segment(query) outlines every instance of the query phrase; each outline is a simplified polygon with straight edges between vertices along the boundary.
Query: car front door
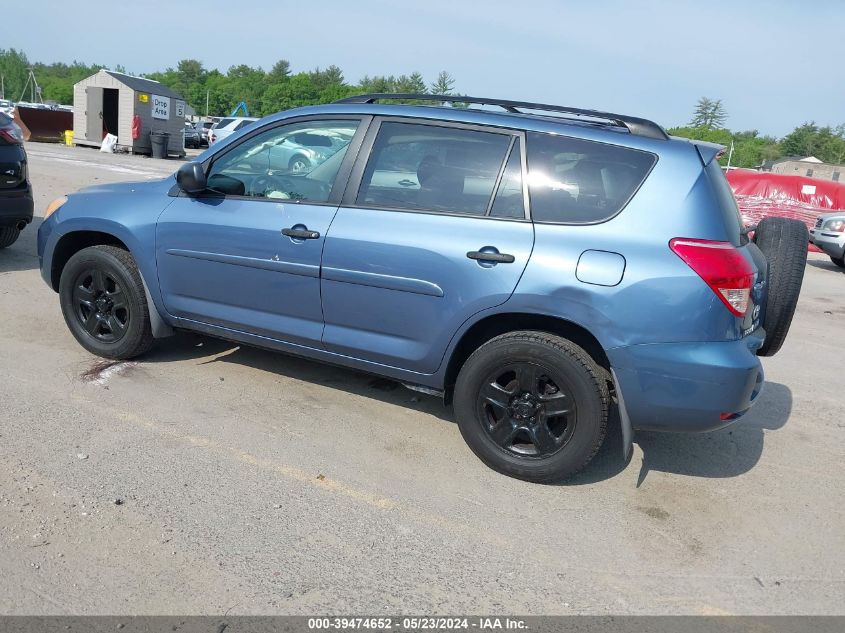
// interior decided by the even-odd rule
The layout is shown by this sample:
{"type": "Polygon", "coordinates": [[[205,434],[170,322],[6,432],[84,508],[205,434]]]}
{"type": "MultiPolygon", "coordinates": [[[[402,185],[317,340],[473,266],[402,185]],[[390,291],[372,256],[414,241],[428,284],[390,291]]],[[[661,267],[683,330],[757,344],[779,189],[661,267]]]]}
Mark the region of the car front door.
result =
{"type": "Polygon", "coordinates": [[[238,143],[213,156],[206,166],[208,190],[198,195],[180,194],[161,216],[157,225],[156,249],[159,279],[164,305],[170,314],[188,321],[231,329],[294,343],[319,347],[323,325],[319,281],[321,257],[325,236],[334,217],[353,159],[364,133],[361,118],[336,118],[299,120],[253,131],[238,143]],[[305,169],[292,173],[286,161],[278,161],[275,151],[289,136],[320,131],[344,139],[340,146],[322,154],[305,169]]]}
{"type": "Polygon", "coordinates": [[[345,195],[325,242],[322,266],[322,295],[325,324],[323,339],[326,350],[425,374],[437,371],[453,333],[473,314],[508,301],[529,259],[534,239],[533,225],[527,218],[523,180],[523,144],[520,133],[497,129],[385,119],[372,126],[360,154],[363,158],[355,166],[345,195]]]}

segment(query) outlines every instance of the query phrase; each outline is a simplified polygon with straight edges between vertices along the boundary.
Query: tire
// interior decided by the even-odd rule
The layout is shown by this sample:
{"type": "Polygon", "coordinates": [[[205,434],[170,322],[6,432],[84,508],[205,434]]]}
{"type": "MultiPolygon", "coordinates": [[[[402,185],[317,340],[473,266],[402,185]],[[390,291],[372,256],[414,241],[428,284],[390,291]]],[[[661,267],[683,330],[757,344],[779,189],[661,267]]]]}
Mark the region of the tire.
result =
{"type": "Polygon", "coordinates": [[[291,160],[289,164],[289,169],[291,172],[300,173],[306,171],[310,166],[310,161],[306,158],[302,156],[294,156],[291,160]]]}
{"type": "Polygon", "coordinates": [[[754,241],[766,257],[768,266],[766,309],[764,326],[766,333],[764,344],[756,353],[761,356],[772,356],[779,351],[784,342],[793,318],[801,288],[807,260],[808,230],[801,221],[767,216],[757,225],[754,241]]]}
{"type": "Polygon", "coordinates": [[[838,258],[830,257],[831,261],[836,265],[841,268],[845,268],[845,257],[838,258]]]}
{"type": "Polygon", "coordinates": [[[7,248],[16,242],[20,235],[20,230],[15,227],[0,227],[0,249],[7,248]]]}
{"type": "Polygon", "coordinates": [[[149,350],[153,342],[149,311],[141,277],[133,258],[126,250],[114,246],[100,245],[83,249],[72,256],[62,270],[59,289],[61,307],[67,326],[80,344],[91,353],[105,358],[123,360],[134,358],[149,350]]]}
{"type": "Polygon", "coordinates": [[[570,477],[590,462],[603,442],[606,432],[609,396],[605,373],[583,349],[561,337],[538,331],[516,331],[494,338],[477,349],[467,360],[461,369],[456,383],[454,399],[457,422],[462,435],[472,451],[489,467],[503,474],[535,483],[554,483],[570,477]]]}

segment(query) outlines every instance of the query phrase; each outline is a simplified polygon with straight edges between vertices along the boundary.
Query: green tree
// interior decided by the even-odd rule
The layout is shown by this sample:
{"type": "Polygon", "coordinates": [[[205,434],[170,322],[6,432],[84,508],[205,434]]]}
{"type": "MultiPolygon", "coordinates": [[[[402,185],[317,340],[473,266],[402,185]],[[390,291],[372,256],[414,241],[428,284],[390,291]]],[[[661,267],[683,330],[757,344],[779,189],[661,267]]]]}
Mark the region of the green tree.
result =
{"type": "Polygon", "coordinates": [[[697,104],[692,119],[689,124],[689,127],[696,128],[706,128],[710,129],[721,128],[727,119],[727,113],[720,99],[710,99],[706,97],[701,97],[697,104]]]}
{"type": "Polygon", "coordinates": [[[271,83],[280,83],[286,81],[290,74],[290,65],[287,60],[281,59],[274,64],[272,68],[268,73],[268,81],[271,83]]]}
{"type": "Polygon", "coordinates": [[[444,70],[438,74],[438,75],[435,81],[431,85],[430,90],[431,94],[449,95],[451,94],[455,84],[455,81],[451,74],[444,70]]]}

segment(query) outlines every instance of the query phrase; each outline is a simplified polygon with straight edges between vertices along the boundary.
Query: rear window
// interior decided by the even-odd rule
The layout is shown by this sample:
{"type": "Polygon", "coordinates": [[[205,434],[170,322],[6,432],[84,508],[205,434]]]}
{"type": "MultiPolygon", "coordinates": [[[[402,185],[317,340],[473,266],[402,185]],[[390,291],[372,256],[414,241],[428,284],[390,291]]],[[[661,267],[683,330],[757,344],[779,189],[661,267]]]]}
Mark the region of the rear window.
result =
{"type": "Polygon", "coordinates": [[[549,134],[529,132],[527,136],[528,184],[532,218],[537,222],[564,223],[591,223],[606,220],[620,211],[643,182],[656,161],[656,156],[650,153],[618,146],[549,134]]]}
{"type": "Polygon", "coordinates": [[[216,127],[216,128],[221,129],[226,127],[230,125],[235,119],[231,118],[224,118],[217,122],[216,127]]]}

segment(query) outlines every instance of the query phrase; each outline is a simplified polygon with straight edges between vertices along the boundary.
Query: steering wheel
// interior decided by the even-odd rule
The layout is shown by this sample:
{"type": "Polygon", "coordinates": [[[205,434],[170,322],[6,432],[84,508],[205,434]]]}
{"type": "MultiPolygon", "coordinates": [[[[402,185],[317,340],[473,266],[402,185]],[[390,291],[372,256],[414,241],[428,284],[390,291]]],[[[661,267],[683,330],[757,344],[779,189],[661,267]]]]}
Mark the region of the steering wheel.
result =
{"type": "Polygon", "coordinates": [[[268,192],[279,192],[284,193],[286,198],[291,198],[290,192],[294,191],[295,187],[290,179],[282,176],[261,175],[253,180],[251,186],[251,194],[254,196],[267,197],[268,192]]]}

